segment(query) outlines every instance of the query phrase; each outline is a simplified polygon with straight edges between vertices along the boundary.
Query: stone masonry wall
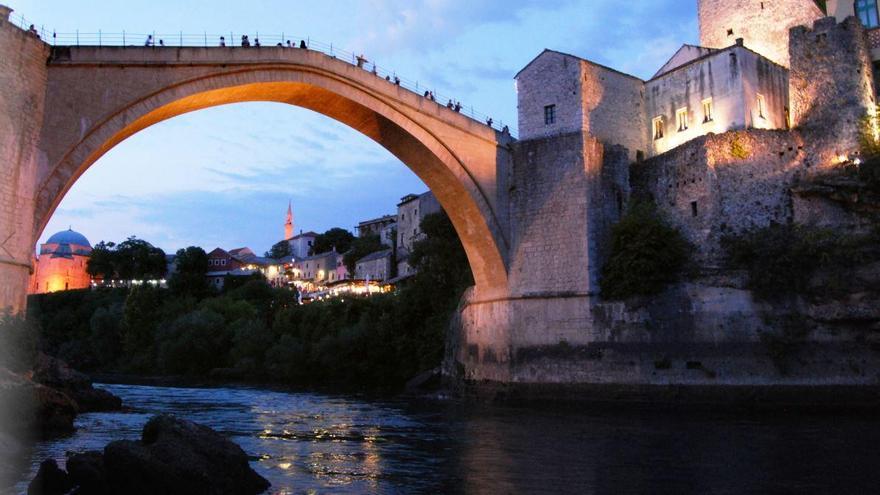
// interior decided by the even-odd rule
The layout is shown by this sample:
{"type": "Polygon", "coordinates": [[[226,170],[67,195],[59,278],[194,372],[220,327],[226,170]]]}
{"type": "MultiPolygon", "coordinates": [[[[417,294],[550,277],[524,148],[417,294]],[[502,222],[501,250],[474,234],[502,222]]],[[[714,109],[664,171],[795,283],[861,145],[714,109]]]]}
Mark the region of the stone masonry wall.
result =
{"type": "Polygon", "coordinates": [[[582,126],[582,111],[580,101],[580,64],[578,58],[557,52],[546,50],[516,76],[518,103],[518,131],[520,139],[524,140],[580,131],[582,126]],[[555,105],[555,124],[545,125],[544,108],[549,105],[555,105]]]}
{"type": "Polygon", "coordinates": [[[583,130],[605,143],[624,146],[629,152],[631,160],[635,160],[638,153],[647,151],[647,141],[643,124],[641,128],[636,124],[646,122],[645,99],[645,83],[639,79],[601,66],[582,59],[581,63],[582,77],[581,91],[583,110],[583,130]]]}
{"type": "Polygon", "coordinates": [[[628,194],[627,178],[629,159],[627,150],[623,147],[606,145],[584,133],[572,133],[554,137],[520,142],[515,144],[510,197],[511,205],[511,235],[510,276],[511,296],[527,296],[554,294],[585,294],[596,291],[605,248],[611,227],[618,220],[628,194]]]}
{"type": "Polygon", "coordinates": [[[581,131],[587,132],[605,143],[622,145],[628,149],[631,159],[635,160],[637,152],[646,150],[646,142],[643,130],[645,121],[644,98],[644,82],[637,78],[567,54],[546,50],[517,75],[519,137],[525,140],[581,131]],[[550,124],[545,123],[545,107],[549,105],[555,105],[555,122],[550,124]]]}
{"type": "Polygon", "coordinates": [[[37,38],[7,22],[8,10],[3,6],[0,10],[0,108],[0,312],[7,308],[16,313],[24,308],[34,250],[33,217],[38,158],[35,153],[43,120],[47,73],[46,63],[50,48],[37,38]]]}
{"type": "Polygon", "coordinates": [[[711,266],[723,258],[720,241],[724,236],[766,226],[773,222],[786,222],[793,216],[790,186],[817,164],[806,151],[802,135],[793,131],[743,130],[701,137],[668,152],[631,167],[630,178],[634,198],[652,199],[666,218],[679,228],[694,246],[698,261],[711,266]]]}
{"type": "Polygon", "coordinates": [[[791,30],[791,57],[790,90],[793,124],[802,130],[813,154],[824,164],[832,164],[837,156],[850,154],[859,150],[861,133],[865,129],[866,117],[874,115],[873,77],[866,33],[860,22],[854,17],[849,17],[839,24],[831,17],[816,22],[812,28],[798,27],[791,30]]]}
{"type": "Polygon", "coordinates": [[[795,26],[807,25],[824,16],[813,0],[698,0],[698,11],[701,46],[713,48],[723,48],[733,45],[737,38],[743,38],[746,46],[775,62],[787,67],[789,63],[789,29],[795,26]]]}

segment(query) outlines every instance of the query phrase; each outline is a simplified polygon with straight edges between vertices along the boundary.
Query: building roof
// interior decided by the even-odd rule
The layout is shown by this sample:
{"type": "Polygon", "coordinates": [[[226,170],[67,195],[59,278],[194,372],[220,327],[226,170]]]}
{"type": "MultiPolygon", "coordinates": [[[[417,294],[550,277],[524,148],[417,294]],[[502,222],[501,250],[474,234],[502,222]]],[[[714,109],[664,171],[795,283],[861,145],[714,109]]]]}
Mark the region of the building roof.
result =
{"type": "Polygon", "coordinates": [[[742,44],[737,43],[721,49],[713,49],[709,52],[697,57],[668,70],[662,74],[656,75],[647,82],[649,82],[657,80],[669,74],[690,66],[698,62],[738,49],[742,49],[749,52],[771,64],[786,70],[789,70],[781,65],[771,60],[765,56],[749,48],[742,44]]]}
{"type": "Polygon", "coordinates": [[[397,206],[401,206],[417,199],[421,196],[420,195],[414,194],[408,194],[404,196],[403,196],[397,206]]]}
{"type": "Polygon", "coordinates": [[[547,49],[545,48],[542,52],[535,57],[514,76],[516,80],[522,72],[523,72],[546,53],[553,53],[572,58],[585,62],[594,66],[600,68],[640,81],[643,80],[640,78],[613,68],[579,57],[571,54],[555,50],[547,49]]]}
{"type": "Polygon", "coordinates": [[[46,244],[73,244],[75,245],[91,247],[90,243],[87,238],[83,235],[70,229],[70,230],[58,232],[51,236],[46,242],[46,244]]]}
{"type": "Polygon", "coordinates": [[[396,221],[397,215],[384,215],[384,216],[368,220],[363,221],[358,224],[358,227],[379,223],[392,222],[396,221]]]}
{"type": "Polygon", "coordinates": [[[692,61],[717,51],[717,49],[688,44],[683,44],[652,77],[652,80],[660,76],[692,61]]]}
{"type": "Polygon", "coordinates": [[[378,251],[367,255],[358,260],[357,260],[356,264],[360,264],[360,263],[372,261],[380,259],[391,256],[392,250],[387,248],[386,250],[378,251]]]}
{"type": "Polygon", "coordinates": [[[306,237],[318,237],[316,236],[320,235],[313,231],[307,231],[309,232],[301,233],[289,239],[288,240],[288,241],[306,237]]]}

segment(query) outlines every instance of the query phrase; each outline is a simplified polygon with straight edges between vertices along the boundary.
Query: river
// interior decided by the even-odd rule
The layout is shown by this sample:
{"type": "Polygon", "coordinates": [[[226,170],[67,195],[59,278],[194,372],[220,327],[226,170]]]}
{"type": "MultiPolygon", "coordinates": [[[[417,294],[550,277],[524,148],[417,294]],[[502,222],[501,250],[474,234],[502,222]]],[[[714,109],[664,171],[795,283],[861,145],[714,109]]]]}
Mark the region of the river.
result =
{"type": "MultiPolygon", "coordinates": [[[[32,458],[33,471],[45,457],[55,457],[63,467],[65,452],[100,449],[112,439],[139,439],[142,426],[154,413],[167,412],[210,426],[235,440],[253,458],[252,466],[272,483],[271,493],[664,493],[677,494],[730,493],[878,493],[880,489],[880,425],[872,416],[779,414],[755,416],[697,413],[655,413],[647,406],[638,411],[591,411],[589,407],[574,408],[481,406],[450,400],[376,400],[354,396],[288,392],[240,387],[214,388],[178,388],[124,385],[97,385],[121,397],[130,411],[82,414],[76,419],[77,433],[67,438],[37,443],[32,458]]],[[[17,488],[22,493],[27,489],[24,480],[17,488]]]]}

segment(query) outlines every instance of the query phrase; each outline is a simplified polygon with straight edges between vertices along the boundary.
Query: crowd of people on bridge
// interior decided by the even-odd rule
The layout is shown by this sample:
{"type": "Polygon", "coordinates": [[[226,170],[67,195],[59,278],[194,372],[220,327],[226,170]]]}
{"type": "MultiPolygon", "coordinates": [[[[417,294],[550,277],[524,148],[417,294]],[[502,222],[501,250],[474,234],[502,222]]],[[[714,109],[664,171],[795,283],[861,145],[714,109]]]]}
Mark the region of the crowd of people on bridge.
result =
{"type": "MultiPolygon", "coordinates": [[[[248,35],[242,35],[240,42],[242,47],[260,47],[261,44],[258,37],[255,37],[252,45],[248,35]]],[[[366,70],[370,62],[363,54],[354,57],[356,67],[366,70]]],[[[449,99],[446,105],[447,108],[457,113],[461,113],[462,107],[461,102],[449,99]]],[[[385,80],[399,86],[401,85],[401,80],[398,76],[386,75],[385,80]]],[[[285,44],[277,43],[275,47],[297,48],[297,44],[287,39],[285,44]]],[[[436,102],[436,98],[432,90],[426,90],[422,96],[431,101],[436,102]]],[[[153,35],[148,35],[144,46],[154,46],[153,35]]],[[[219,36],[219,47],[227,47],[226,40],[224,36],[219,36]]],[[[299,42],[299,49],[308,49],[308,43],[304,39],[299,42]]],[[[375,62],[373,62],[371,72],[378,77],[378,71],[375,62]]],[[[494,122],[490,116],[485,122],[487,126],[492,127],[494,122]]],[[[508,126],[504,126],[501,132],[509,132],[508,126]]],[[[165,46],[164,41],[160,39],[159,46],[165,46]]],[[[30,29],[36,34],[36,32],[32,24],[30,29]]]]}

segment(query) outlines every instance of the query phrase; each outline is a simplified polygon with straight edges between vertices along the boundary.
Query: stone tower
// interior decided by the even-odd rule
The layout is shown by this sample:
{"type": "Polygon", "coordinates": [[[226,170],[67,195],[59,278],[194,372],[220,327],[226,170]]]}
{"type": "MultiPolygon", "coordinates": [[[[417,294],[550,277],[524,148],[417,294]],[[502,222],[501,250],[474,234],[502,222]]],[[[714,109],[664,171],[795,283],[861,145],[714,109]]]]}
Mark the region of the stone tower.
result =
{"type": "Polygon", "coordinates": [[[746,47],[785,67],[789,67],[789,31],[792,27],[804,25],[811,26],[814,21],[825,16],[813,0],[698,0],[698,14],[701,46],[712,48],[725,48],[734,44],[738,38],[743,38],[746,47]]]}
{"type": "Polygon", "coordinates": [[[285,227],[285,235],[284,239],[287,240],[291,239],[293,236],[294,228],[293,221],[292,204],[289,202],[286,218],[285,227]]]}
{"type": "Polygon", "coordinates": [[[814,154],[821,163],[827,163],[839,156],[846,156],[859,151],[863,133],[870,132],[872,138],[877,139],[873,74],[867,36],[861,23],[856,17],[849,17],[838,24],[834,18],[828,17],[807,26],[801,26],[791,29],[791,69],[789,78],[792,121],[793,125],[807,133],[807,143],[815,149],[814,154]]]}

